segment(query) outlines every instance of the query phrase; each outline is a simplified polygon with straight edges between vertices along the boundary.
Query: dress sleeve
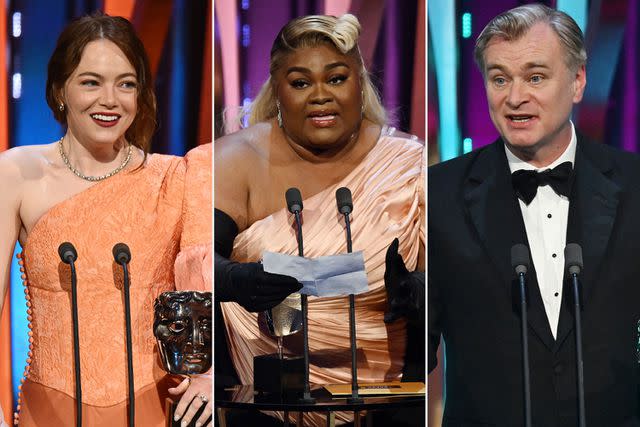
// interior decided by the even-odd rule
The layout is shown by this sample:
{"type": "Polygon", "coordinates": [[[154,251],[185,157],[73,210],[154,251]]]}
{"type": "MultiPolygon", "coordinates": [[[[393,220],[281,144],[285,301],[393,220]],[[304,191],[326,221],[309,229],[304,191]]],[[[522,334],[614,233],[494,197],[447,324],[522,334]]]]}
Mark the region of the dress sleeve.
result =
{"type": "Polygon", "coordinates": [[[212,291],[212,212],[213,208],[212,197],[212,144],[205,144],[190,151],[185,157],[186,171],[184,191],[185,191],[183,209],[183,227],[180,242],[180,250],[175,262],[175,281],[177,290],[189,290],[212,291]]]}

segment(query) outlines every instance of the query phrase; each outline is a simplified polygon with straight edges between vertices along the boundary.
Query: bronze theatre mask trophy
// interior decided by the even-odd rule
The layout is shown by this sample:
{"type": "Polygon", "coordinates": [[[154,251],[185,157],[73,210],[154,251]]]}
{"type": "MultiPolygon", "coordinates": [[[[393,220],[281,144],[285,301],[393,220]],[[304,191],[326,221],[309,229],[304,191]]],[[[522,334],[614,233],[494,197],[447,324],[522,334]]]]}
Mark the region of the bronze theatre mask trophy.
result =
{"type": "MultiPolygon", "coordinates": [[[[154,302],[154,334],[157,341],[159,354],[163,368],[170,374],[187,376],[206,373],[212,368],[212,292],[186,291],[163,292],[154,302]]],[[[173,422],[173,415],[178,402],[168,401],[168,426],[180,426],[180,420],[173,422]]],[[[205,405],[202,405],[199,411],[193,418],[189,426],[194,425],[205,405]]]]}

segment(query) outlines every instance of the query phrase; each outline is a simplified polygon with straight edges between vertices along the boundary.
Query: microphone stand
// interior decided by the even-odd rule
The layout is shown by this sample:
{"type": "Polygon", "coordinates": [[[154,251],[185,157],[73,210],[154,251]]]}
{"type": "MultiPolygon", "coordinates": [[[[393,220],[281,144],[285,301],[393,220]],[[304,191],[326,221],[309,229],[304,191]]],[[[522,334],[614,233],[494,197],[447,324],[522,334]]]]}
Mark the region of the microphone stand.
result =
{"type": "Polygon", "coordinates": [[[82,399],[81,376],[80,358],[79,339],[79,328],[77,294],[77,278],[76,271],[73,259],[67,257],[71,270],[72,317],[73,325],[74,351],[74,358],[76,385],[75,389],[76,395],[76,426],[81,427],[82,425],[82,399]]]}
{"type": "Polygon", "coordinates": [[[531,398],[530,369],[528,338],[527,297],[526,288],[526,281],[525,277],[530,265],[529,249],[524,244],[520,243],[514,245],[511,249],[511,262],[517,276],[519,288],[519,295],[521,322],[522,363],[523,378],[524,422],[526,427],[531,427],[532,423],[531,398]]]}
{"type": "Polygon", "coordinates": [[[127,359],[128,386],[129,402],[129,409],[128,413],[129,419],[128,426],[133,427],[135,424],[135,406],[134,383],[133,369],[132,352],[131,321],[130,294],[129,290],[130,286],[128,267],[128,263],[130,259],[130,253],[127,246],[122,244],[126,249],[126,255],[121,253],[125,251],[117,244],[114,248],[114,255],[116,262],[122,266],[123,270],[123,287],[124,295],[125,317],[126,337],[127,359]],[[120,248],[120,252],[115,250],[120,248]]]}
{"type": "MultiPolygon", "coordinates": [[[[363,403],[363,399],[359,397],[358,391],[359,391],[357,375],[357,359],[356,336],[355,307],[355,296],[352,292],[349,296],[349,315],[350,337],[352,372],[352,392],[351,397],[347,399],[347,402],[352,404],[363,403]]],[[[346,229],[347,252],[352,254],[352,243],[349,213],[347,210],[344,214],[346,229]]]]}
{"type": "Polygon", "coordinates": [[[77,252],[74,246],[69,242],[63,242],[58,248],[58,254],[63,262],[70,265],[71,275],[71,296],[72,314],[73,336],[74,358],[75,390],[76,414],[76,427],[82,427],[82,398],[81,375],[79,337],[78,303],[77,300],[77,275],[74,262],[77,258],[77,252]]]}
{"type": "Polygon", "coordinates": [[[531,427],[532,423],[531,405],[530,384],[529,354],[528,347],[528,333],[527,306],[525,284],[525,273],[521,270],[518,274],[520,292],[521,326],[523,362],[522,366],[524,381],[524,395],[525,417],[525,427],[531,427]]]}
{"type": "Polygon", "coordinates": [[[586,427],[585,408],[584,383],[582,344],[581,313],[580,298],[580,293],[578,275],[579,267],[570,267],[570,272],[573,290],[574,306],[575,334],[576,356],[577,379],[578,393],[578,403],[579,413],[578,415],[579,427],[586,427]]]}
{"type": "MultiPolygon", "coordinates": [[[[311,397],[310,393],[309,376],[309,355],[308,332],[308,303],[306,294],[302,293],[301,296],[301,305],[303,321],[303,342],[304,364],[304,382],[303,397],[299,399],[299,403],[311,404],[315,403],[315,398],[311,397]]],[[[304,257],[302,231],[302,227],[299,210],[295,210],[294,213],[297,229],[298,254],[300,257],[304,257]]]]}

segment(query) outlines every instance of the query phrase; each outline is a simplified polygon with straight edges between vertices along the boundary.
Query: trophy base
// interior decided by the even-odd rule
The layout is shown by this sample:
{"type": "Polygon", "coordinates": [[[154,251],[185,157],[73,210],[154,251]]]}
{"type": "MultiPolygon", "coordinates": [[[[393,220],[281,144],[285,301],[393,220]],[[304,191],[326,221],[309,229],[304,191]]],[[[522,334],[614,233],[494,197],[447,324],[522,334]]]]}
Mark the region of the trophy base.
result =
{"type": "Polygon", "coordinates": [[[297,356],[294,357],[286,356],[281,359],[277,354],[268,354],[254,357],[254,390],[259,392],[268,393],[278,393],[284,396],[296,396],[302,394],[304,387],[304,361],[303,357],[297,356]]]}
{"type": "MultiPolygon", "coordinates": [[[[181,419],[174,421],[174,417],[175,411],[178,405],[178,402],[173,400],[170,398],[166,398],[165,405],[167,417],[166,427],[181,427],[181,419]]],[[[199,409],[196,414],[191,421],[186,427],[195,427],[195,423],[199,418],[204,410],[206,405],[202,405],[199,409]]],[[[211,417],[208,418],[211,420],[211,417]]]]}

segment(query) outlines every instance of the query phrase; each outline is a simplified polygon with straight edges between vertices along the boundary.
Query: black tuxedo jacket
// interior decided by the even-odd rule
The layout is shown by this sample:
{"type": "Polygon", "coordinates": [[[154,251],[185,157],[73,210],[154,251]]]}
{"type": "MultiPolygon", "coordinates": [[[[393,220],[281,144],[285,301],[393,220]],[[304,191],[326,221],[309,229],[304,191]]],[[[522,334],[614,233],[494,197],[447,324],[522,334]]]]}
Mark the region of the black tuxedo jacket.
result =
{"type": "MultiPolygon", "coordinates": [[[[494,144],[430,168],[428,176],[428,284],[429,371],[433,370],[440,334],[445,342],[445,426],[524,426],[522,362],[518,292],[510,259],[511,246],[518,243],[528,244],[523,219],[512,185],[503,142],[499,139],[494,144]]],[[[639,369],[637,351],[640,302],[640,158],[604,145],[589,143],[579,136],[575,162],[575,179],[571,193],[566,242],[582,245],[584,265],[581,281],[583,289],[582,323],[587,426],[640,426],[638,395],[639,369]]],[[[577,426],[577,399],[574,320],[566,282],[556,340],[552,335],[533,268],[527,275],[528,297],[528,324],[533,424],[544,427],[577,426]]]]}

